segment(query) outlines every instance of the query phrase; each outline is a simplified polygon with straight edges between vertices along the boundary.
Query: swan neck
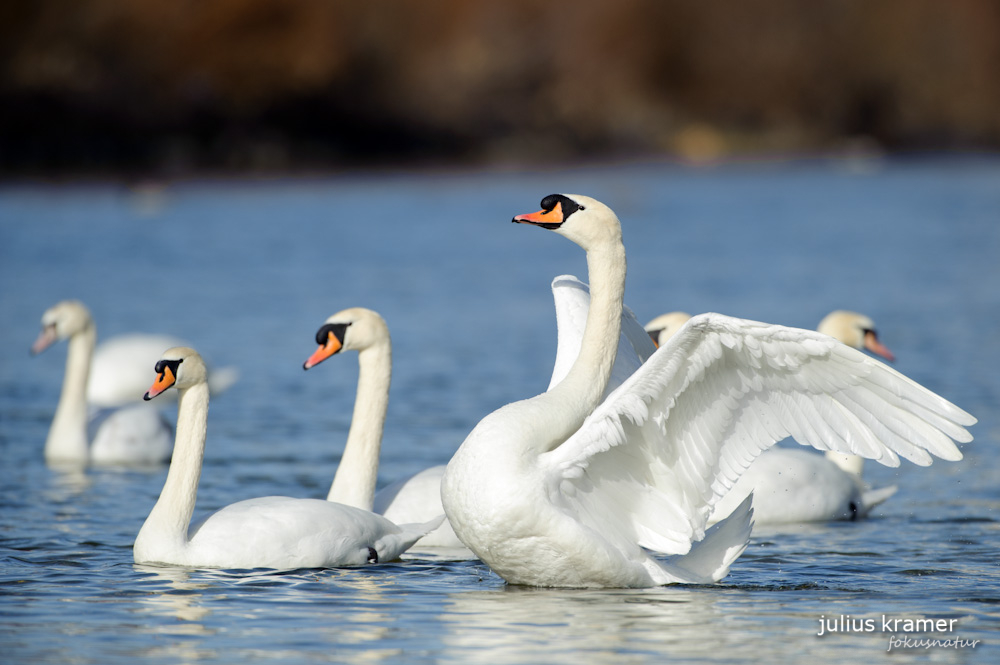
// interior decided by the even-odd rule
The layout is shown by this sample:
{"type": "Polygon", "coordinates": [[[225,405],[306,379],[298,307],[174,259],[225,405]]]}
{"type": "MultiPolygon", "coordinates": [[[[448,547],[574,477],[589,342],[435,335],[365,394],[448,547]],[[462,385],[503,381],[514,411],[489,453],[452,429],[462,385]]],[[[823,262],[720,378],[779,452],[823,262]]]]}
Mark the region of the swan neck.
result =
{"type": "Polygon", "coordinates": [[[327,500],[367,510],[372,510],[376,485],[381,444],[388,403],[391,378],[391,343],[387,340],[359,352],[359,370],[357,391],[350,429],[344,451],[328,495],[327,500]]]}
{"type": "Polygon", "coordinates": [[[59,402],[46,440],[45,456],[48,461],[71,462],[85,462],[88,457],[87,413],[86,390],[93,353],[96,345],[96,327],[92,322],[82,330],[68,338],[66,366],[59,402]]]}
{"type": "Polygon", "coordinates": [[[207,384],[200,383],[180,391],[179,397],[174,450],[167,477],[159,498],[139,533],[135,546],[140,548],[144,539],[155,537],[162,547],[182,547],[188,542],[188,529],[195,506],[199,479],[202,467],[207,430],[207,420],[209,393],[207,384]]]}
{"type": "Polygon", "coordinates": [[[620,241],[587,251],[590,295],[590,303],[579,355],[564,380],[550,392],[563,396],[575,408],[573,430],[599,404],[609,381],[616,356],[620,334],[626,272],[626,261],[624,247],[620,241]]]}

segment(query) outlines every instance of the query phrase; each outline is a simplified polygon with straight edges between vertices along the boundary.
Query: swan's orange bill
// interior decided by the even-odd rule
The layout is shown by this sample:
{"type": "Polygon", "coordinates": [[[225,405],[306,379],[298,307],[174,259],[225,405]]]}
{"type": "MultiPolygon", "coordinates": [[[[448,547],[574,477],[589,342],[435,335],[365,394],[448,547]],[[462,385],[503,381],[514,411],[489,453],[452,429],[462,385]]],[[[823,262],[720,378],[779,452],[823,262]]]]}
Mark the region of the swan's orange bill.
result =
{"type": "Polygon", "coordinates": [[[864,338],[864,347],[870,351],[886,359],[892,363],[895,359],[894,354],[878,340],[876,333],[872,331],[866,331],[864,338]]]}
{"type": "Polygon", "coordinates": [[[43,328],[39,336],[33,344],[31,348],[31,354],[38,354],[47,348],[57,340],[56,330],[54,324],[43,328]]]}
{"type": "Polygon", "coordinates": [[[176,379],[170,366],[164,366],[162,373],[158,374],[157,378],[151,388],[144,396],[144,400],[149,400],[155,397],[169,388],[175,383],[176,379]]]}
{"type": "Polygon", "coordinates": [[[519,215],[515,216],[512,221],[519,223],[542,224],[558,224],[563,221],[562,202],[556,204],[552,210],[540,210],[534,213],[519,215]]]}
{"type": "Polygon", "coordinates": [[[317,350],[305,361],[303,368],[308,369],[320,363],[336,353],[341,349],[342,345],[340,341],[334,333],[330,332],[328,335],[328,339],[326,344],[319,346],[317,350]]]}

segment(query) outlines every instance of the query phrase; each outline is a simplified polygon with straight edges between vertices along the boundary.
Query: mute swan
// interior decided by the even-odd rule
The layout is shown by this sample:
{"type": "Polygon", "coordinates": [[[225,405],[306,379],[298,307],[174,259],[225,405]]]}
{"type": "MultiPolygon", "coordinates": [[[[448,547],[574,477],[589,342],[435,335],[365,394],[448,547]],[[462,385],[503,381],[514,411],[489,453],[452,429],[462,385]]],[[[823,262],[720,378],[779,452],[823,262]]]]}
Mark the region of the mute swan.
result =
{"type": "Polygon", "coordinates": [[[585,196],[551,195],[542,200],[542,210],[512,220],[552,229],[586,250],[592,298],[579,356],[564,379],[545,394],[506,405],[481,420],[448,464],[442,483],[443,506],[459,538],[508,583],[560,587],[645,587],[677,582],[704,583],[721,579],[748,543],[750,522],[749,498],[733,515],[706,531],[705,524],[712,507],[760,452],[788,435],[816,447],[861,454],[895,466],[900,455],[925,466],[933,454],[952,461],[962,457],[952,440],[972,440],[963,426],[976,422],[969,414],[871,358],[818,333],[707,314],[696,317],[602,401],[616,355],[625,280],[625,255],[619,220],[607,206],[585,196]],[[654,559],[650,551],[674,556],[654,559]]]}
{"type": "MultiPolygon", "coordinates": [[[[307,370],[340,351],[356,349],[359,353],[359,379],[354,411],[345,449],[327,499],[372,510],[396,523],[427,521],[444,513],[439,492],[445,465],[433,466],[397,481],[377,492],[373,499],[357,487],[373,487],[377,472],[391,377],[391,340],[385,320],[374,311],[363,308],[352,308],[333,314],[317,332],[316,340],[320,347],[303,365],[307,370]]],[[[552,289],[556,312],[558,337],[557,356],[550,384],[554,385],[564,377],[579,351],[579,339],[589,304],[589,291],[587,286],[572,276],[564,275],[553,280],[552,289]]],[[[622,315],[624,336],[613,374],[619,384],[655,350],[631,312],[626,308],[622,315]]],[[[468,551],[446,520],[440,527],[418,541],[417,546],[468,551]]]]}
{"type": "MultiPolygon", "coordinates": [[[[726,496],[717,503],[709,520],[710,524],[722,519],[752,491],[754,495],[754,515],[756,524],[765,524],[856,519],[867,515],[873,508],[897,492],[896,486],[871,489],[862,481],[863,457],[830,451],[823,456],[811,451],[789,448],[772,448],[765,451],[751,464],[726,496]]],[[[818,328],[818,332],[828,335],[853,348],[866,349],[891,361],[895,357],[879,340],[874,324],[870,318],[856,312],[837,310],[824,317],[818,328]]],[[[658,345],[664,344],[691,316],[682,312],[672,312],[660,316],[646,324],[645,329],[658,345]]]]}
{"type": "MultiPolygon", "coordinates": [[[[384,319],[377,313],[367,308],[349,308],[330,316],[316,333],[316,341],[320,346],[304,363],[303,368],[307,370],[342,351],[357,350],[359,362],[358,384],[352,420],[343,454],[327,497],[327,501],[333,501],[375,512],[396,523],[423,522],[444,514],[441,504],[439,485],[444,466],[432,467],[390,486],[375,494],[381,444],[389,397],[392,358],[390,333],[384,319]]],[[[421,547],[464,548],[446,519],[439,527],[418,541],[421,547]]]]}
{"type": "MultiPolygon", "coordinates": [[[[94,352],[89,380],[87,384],[87,401],[90,405],[104,408],[139,402],[148,386],[148,368],[154,364],[164,350],[168,348],[187,345],[183,340],[167,335],[140,333],[130,333],[115,336],[101,342],[94,352]]],[[[209,368],[208,381],[212,396],[220,394],[230,387],[238,379],[238,371],[235,367],[209,368]]]]}
{"type": "Polygon", "coordinates": [[[138,402],[130,406],[89,415],[85,392],[97,335],[96,326],[88,309],[80,301],[68,300],[57,303],[42,315],[42,332],[31,347],[33,355],[40,353],[57,341],[68,339],[66,367],[60,399],[47,436],[44,452],[46,460],[51,463],[96,464],[154,464],[170,460],[172,429],[159,412],[138,402]]]}
{"type": "Polygon", "coordinates": [[[178,390],[178,420],[174,454],[162,492],[134,542],[134,562],[213,568],[265,568],[286,569],[349,566],[395,559],[419,538],[439,524],[441,519],[425,524],[397,525],[366,510],[317,499],[302,499],[272,496],[232,503],[190,526],[195,504],[206,439],[209,394],[205,365],[197,351],[186,347],[168,348],[154,367],[158,377],[143,399],[150,400],[174,385],[178,390]]]}

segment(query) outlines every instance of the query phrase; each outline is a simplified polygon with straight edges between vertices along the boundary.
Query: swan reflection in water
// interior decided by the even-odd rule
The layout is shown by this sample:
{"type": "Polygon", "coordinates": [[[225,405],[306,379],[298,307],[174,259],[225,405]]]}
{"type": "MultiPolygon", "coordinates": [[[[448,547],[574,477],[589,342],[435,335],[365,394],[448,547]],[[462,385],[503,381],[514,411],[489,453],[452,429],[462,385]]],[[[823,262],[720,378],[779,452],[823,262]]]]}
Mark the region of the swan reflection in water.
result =
{"type": "Polygon", "coordinates": [[[506,586],[499,589],[453,594],[449,599],[441,619],[448,628],[443,647],[457,662],[500,662],[515,663],[560,662],[565,659],[595,663],[619,663],[644,660],[650,654],[696,657],[716,653],[720,643],[719,628],[725,621],[727,600],[717,592],[695,587],[664,587],[645,589],[608,590],[594,589],[564,590],[506,586]]]}
{"type": "Polygon", "coordinates": [[[403,650],[391,640],[400,633],[398,605],[408,602],[397,591],[398,580],[377,570],[339,569],[280,571],[263,569],[251,570],[192,569],[134,564],[134,571],[146,576],[143,585],[156,587],[159,592],[140,596],[135,612],[174,619],[178,622],[142,621],[131,624],[137,632],[176,637],[170,645],[158,642],[142,653],[143,657],[175,657],[187,662],[216,659],[224,654],[204,647],[202,637],[223,635],[236,644],[254,644],[241,654],[250,660],[263,654],[298,659],[305,653],[336,654],[338,662],[398,662],[403,650]],[[275,634],[270,643],[261,643],[255,619],[277,612],[289,619],[288,630],[275,634]],[[261,593],[261,602],[251,607],[232,603],[247,593],[248,587],[257,587],[261,593]]]}

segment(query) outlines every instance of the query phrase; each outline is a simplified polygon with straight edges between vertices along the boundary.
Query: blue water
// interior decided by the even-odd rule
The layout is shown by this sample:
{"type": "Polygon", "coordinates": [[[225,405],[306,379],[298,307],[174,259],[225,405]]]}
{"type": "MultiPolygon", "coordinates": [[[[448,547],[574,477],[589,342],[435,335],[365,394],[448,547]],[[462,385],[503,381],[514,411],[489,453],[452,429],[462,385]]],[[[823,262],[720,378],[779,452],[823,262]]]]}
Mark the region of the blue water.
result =
{"type": "Polygon", "coordinates": [[[305,179],[73,185],[17,184],[0,187],[0,651],[4,663],[294,663],[327,662],[555,663],[772,662],[995,662],[1000,637],[1000,467],[996,453],[1000,430],[1000,159],[872,161],[805,161],[742,164],[700,170],[655,163],[532,172],[378,173],[305,179]],[[961,462],[865,468],[874,485],[899,484],[900,491],[865,522],[756,529],[749,548],[721,585],[621,591],[542,590],[508,587],[481,562],[416,559],[358,569],[269,572],[182,570],[133,565],[130,545],[163,484],[165,469],[62,471],[45,466],[41,449],[61,384],[65,345],[29,359],[42,311],[59,299],[78,297],[90,305],[102,336],[135,331],[171,333],[190,340],[212,363],[240,367],[241,381],[213,402],[198,513],[262,494],[324,497],[347,435],[357,373],[355,357],[346,354],[304,374],[300,364],[314,350],[314,333],[330,313],[356,304],[381,311],[394,335],[394,375],[379,483],[446,460],[468,432],[490,410],[545,389],[554,356],[555,332],[549,282],[558,273],[586,274],[582,250],[554,234],[508,222],[514,214],[536,210],[543,195],[559,191],[589,194],[611,205],[622,218],[629,261],[627,301],[643,322],[667,310],[709,311],[811,328],[832,308],[851,308],[872,315],[900,370],[979,417],[961,462]],[[931,637],[978,640],[976,647],[888,650],[889,635],[878,630],[816,637],[820,618],[956,618],[955,631],[931,637]]]}

